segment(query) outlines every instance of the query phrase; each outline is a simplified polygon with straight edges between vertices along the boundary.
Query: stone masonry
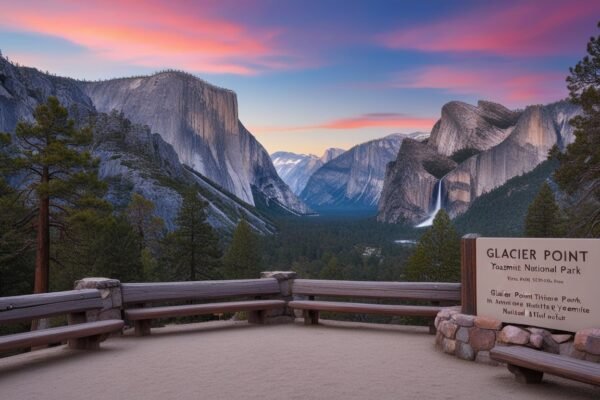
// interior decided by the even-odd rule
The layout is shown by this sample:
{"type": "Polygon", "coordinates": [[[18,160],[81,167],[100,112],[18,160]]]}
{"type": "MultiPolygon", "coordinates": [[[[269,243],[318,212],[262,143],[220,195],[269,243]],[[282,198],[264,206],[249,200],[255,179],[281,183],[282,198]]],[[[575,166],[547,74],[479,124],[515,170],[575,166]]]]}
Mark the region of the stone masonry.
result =
{"type": "Polygon", "coordinates": [[[460,313],[460,307],[449,307],[439,312],[435,319],[436,335],[436,346],[444,352],[465,360],[474,361],[491,364],[498,364],[489,358],[489,352],[495,345],[516,345],[525,346],[556,354],[564,355],[579,359],[595,362],[600,362],[600,328],[592,328],[579,331],[574,335],[562,332],[554,332],[547,329],[504,324],[499,320],[483,316],[475,316],[460,313]]]}

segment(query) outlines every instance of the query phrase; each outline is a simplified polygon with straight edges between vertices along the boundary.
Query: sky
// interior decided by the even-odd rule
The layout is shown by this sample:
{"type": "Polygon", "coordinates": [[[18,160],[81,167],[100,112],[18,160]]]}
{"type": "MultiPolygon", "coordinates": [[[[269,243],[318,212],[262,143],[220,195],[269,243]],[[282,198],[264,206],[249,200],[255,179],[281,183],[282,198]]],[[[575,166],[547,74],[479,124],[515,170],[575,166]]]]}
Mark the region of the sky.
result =
{"type": "Polygon", "coordinates": [[[498,102],[512,108],[557,101],[567,96],[565,81],[569,68],[584,56],[588,38],[598,34],[597,22],[600,18],[600,0],[505,0],[501,1],[445,0],[366,0],[362,1],[340,0],[209,0],[83,1],[77,0],[3,1],[0,17],[0,51],[12,61],[63,76],[92,80],[153,73],[166,68],[185,70],[209,82],[237,92],[240,119],[270,153],[281,150],[319,155],[332,146],[347,149],[356,144],[397,132],[430,131],[446,102],[456,100],[474,104],[480,99],[498,102]]]}

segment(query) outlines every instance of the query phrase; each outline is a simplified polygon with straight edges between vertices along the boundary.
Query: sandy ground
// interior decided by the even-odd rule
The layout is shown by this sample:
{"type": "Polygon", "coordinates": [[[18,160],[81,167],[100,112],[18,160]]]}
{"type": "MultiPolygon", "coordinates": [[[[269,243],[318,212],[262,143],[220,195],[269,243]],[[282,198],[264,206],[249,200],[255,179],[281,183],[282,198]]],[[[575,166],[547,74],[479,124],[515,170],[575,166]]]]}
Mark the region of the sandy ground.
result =
{"type": "Polygon", "coordinates": [[[548,376],[541,385],[524,385],[516,383],[505,367],[496,367],[458,360],[435,350],[432,337],[423,328],[331,322],[317,326],[291,325],[252,326],[242,322],[218,322],[172,326],[153,330],[152,337],[138,338],[128,335],[103,342],[102,350],[90,352],[53,348],[0,360],[0,400],[45,400],[142,399],[146,400],[229,399],[481,399],[600,399],[600,388],[548,376]]]}

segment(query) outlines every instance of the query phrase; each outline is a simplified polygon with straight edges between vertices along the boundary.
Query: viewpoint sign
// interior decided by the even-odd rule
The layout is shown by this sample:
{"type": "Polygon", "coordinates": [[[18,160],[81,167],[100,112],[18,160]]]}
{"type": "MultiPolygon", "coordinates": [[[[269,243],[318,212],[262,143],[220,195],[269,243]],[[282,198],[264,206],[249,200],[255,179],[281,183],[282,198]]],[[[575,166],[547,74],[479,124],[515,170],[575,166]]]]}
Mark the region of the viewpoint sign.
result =
{"type": "Polygon", "coordinates": [[[476,280],[477,314],[494,317],[504,322],[514,323],[574,332],[581,329],[600,326],[600,239],[543,239],[521,238],[477,238],[476,243],[476,280]]]}

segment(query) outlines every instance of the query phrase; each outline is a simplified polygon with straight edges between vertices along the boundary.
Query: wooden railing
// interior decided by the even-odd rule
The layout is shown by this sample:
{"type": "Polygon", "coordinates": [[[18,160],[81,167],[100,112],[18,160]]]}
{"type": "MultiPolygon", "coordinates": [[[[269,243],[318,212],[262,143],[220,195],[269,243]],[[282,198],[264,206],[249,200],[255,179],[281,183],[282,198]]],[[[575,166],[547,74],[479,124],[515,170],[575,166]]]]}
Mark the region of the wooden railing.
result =
{"type": "Polygon", "coordinates": [[[60,292],[8,297],[0,298],[0,325],[19,322],[35,320],[60,315],[68,315],[69,326],[51,328],[0,336],[0,351],[4,351],[69,341],[69,347],[83,349],[97,348],[107,334],[121,330],[124,324],[122,320],[112,319],[96,321],[88,317],[86,312],[103,308],[103,302],[100,291],[96,289],[86,289],[60,292]]]}
{"type": "Polygon", "coordinates": [[[247,311],[250,323],[263,323],[267,317],[294,319],[293,309],[303,310],[308,322],[318,323],[318,310],[395,315],[419,315],[433,317],[442,307],[441,303],[456,304],[460,301],[460,283],[374,282],[296,279],[294,272],[276,272],[262,279],[218,281],[144,283],[126,283],[100,278],[83,279],[85,289],[52,293],[0,298],[0,326],[8,324],[65,314],[69,316],[69,326],[0,336],[0,351],[60,342],[70,340],[71,347],[82,348],[95,347],[106,334],[121,330],[125,323],[133,323],[137,335],[150,334],[150,320],[159,318],[247,311]],[[427,301],[431,305],[408,305],[359,303],[347,301],[348,297],[392,300],[427,301]],[[343,298],[344,301],[316,301],[318,296],[343,298]]]}
{"type": "Polygon", "coordinates": [[[292,292],[296,295],[302,295],[309,296],[308,300],[295,300],[288,303],[291,308],[302,310],[305,324],[317,324],[319,319],[319,311],[325,311],[343,313],[378,314],[396,316],[418,316],[430,318],[430,332],[434,334],[433,319],[442,308],[442,301],[444,305],[457,304],[460,300],[460,284],[456,283],[391,282],[362,281],[310,280],[298,279],[292,283],[292,292]],[[394,300],[429,302],[429,305],[381,304],[358,302],[352,299],[364,299],[362,298],[385,300],[385,301],[394,300]],[[332,298],[344,298],[345,301],[317,300],[316,297],[332,298]]]}

